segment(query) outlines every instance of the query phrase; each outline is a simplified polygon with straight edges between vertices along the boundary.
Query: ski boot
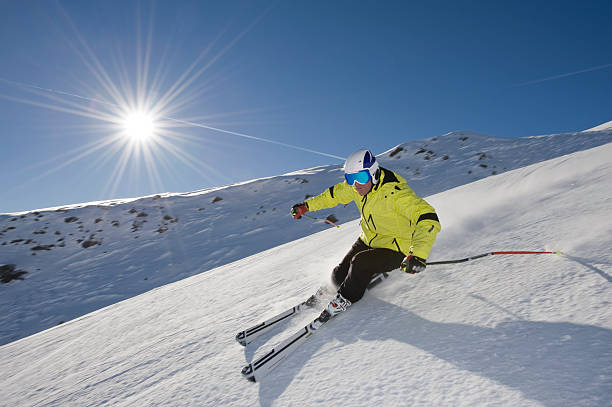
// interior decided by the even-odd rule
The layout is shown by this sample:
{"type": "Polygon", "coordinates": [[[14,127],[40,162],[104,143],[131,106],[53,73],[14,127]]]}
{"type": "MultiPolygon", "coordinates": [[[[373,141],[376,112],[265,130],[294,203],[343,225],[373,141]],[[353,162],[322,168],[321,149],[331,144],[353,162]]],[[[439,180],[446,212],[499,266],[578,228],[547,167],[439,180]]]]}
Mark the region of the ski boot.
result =
{"type": "Polygon", "coordinates": [[[336,315],[346,310],[351,304],[349,300],[345,298],[338,292],[335,298],[330,301],[325,310],[321,314],[318,319],[322,322],[325,322],[336,315]]]}

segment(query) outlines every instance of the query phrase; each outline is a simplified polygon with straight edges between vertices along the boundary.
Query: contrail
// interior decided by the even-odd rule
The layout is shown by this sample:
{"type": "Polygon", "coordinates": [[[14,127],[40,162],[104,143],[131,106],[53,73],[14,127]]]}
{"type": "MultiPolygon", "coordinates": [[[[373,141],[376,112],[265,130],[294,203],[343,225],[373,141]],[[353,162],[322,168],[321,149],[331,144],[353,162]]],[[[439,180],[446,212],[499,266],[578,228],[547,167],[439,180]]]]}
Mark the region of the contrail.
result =
{"type": "MultiPolygon", "coordinates": [[[[162,117],[162,119],[194,127],[198,127],[218,132],[232,135],[244,138],[277,145],[297,150],[311,153],[344,161],[346,158],[331,154],[330,154],[307,148],[268,139],[249,135],[241,133],[222,129],[198,123],[178,119],[169,117],[162,117]]],[[[2,78],[0,80],[8,84],[19,87],[24,87],[46,92],[52,93],[64,96],[68,96],[88,101],[115,107],[121,109],[119,105],[101,100],[87,97],[71,93],[44,87],[32,84],[22,83],[2,78]]]]}
{"type": "Polygon", "coordinates": [[[520,87],[540,83],[553,80],[562,78],[579,74],[594,71],[608,68],[612,66],[612,64],[608,64],[585,69],[568,73],[556,75],[554,76],[526,82],[512,86],[513,87],[520,87]]]}
{"type": "Polygon", "coordinates": [[[195,127],[199,127],[215,131],[250,139],[265,142],[282,146],[295,149],[328,157],[344,161],[345,158],[331,154],[326,153],[281,142],[273,140],[252,136],[245,134],[222,129],[213,127],[210,126],[172,118],[164,118],[167,120],[173,121],[195,127]]]}
{"type": "Polygon", "coordinates": [[[0,78],[0,81],[4,82],[10,85],[18,87],[25,87],[42,91],[50,93],[53,93],[64,96],[68,96],[92,102],[108,105],[108,106],[119,107],[118,105],[108,102],[92,98],[85,97],[67,92],[47,88],[33,84],[22,83],[10,80],[4,78],[0,78]]]}

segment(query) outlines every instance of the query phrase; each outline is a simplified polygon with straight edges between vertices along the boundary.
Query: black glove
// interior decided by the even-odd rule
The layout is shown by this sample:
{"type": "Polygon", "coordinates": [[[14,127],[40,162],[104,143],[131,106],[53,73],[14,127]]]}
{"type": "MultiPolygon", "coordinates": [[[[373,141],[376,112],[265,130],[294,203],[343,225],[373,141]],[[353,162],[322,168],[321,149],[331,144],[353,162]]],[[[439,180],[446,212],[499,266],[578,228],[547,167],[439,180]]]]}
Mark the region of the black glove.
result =
{"type": "Polygon", "coordinates": [[[300,203],[296,204],[292,207],[290,212],[294,219],[300,219],[305,213],[309,211],[308,207],[306,203],[300,203]]]}
{"type": "Polygon", "coordinates": [[[407,273],[412,274],[419,273],[425,270],[426,266],[426,260],[412,255],[408,255],[402,262],[399,268],[407,273]]]}

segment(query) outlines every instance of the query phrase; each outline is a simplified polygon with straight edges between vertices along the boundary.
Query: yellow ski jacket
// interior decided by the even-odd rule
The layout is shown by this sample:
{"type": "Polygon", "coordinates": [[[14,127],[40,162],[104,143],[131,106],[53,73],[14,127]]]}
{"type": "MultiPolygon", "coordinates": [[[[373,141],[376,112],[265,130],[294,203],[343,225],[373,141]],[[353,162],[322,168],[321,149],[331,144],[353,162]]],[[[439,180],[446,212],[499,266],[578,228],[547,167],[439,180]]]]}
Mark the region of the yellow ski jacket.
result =
{"type": "Polygon", "coordinates": [[[441,227],[437,216],[433,208],[424,200],[416,195],[403,178],[394,172],[381,167],[381,174],[379,182],[373,185],[372,190],[363,197],[351,186],[344,182],[335,185],[319,195],[306,200],[306,204],[311,211],[315,211],[354,201],[361,214],[360,224],[362,231],[360,239],[369,246],[373,248],[385,248],[400,252],[406,255],[411,254],[420,258],[427,259],[435,238],[441,227]]]}

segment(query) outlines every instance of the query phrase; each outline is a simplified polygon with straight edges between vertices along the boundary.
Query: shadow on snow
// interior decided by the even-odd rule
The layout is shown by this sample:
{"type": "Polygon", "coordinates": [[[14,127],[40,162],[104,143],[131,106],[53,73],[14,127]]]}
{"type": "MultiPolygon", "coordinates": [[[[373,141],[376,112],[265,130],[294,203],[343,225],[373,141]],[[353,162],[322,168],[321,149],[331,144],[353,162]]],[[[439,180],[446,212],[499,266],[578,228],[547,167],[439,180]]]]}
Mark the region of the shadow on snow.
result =
{"type": "Polygon", "coordinates": [[[609,397],[612,384],[612,330],[599,327],[561,322],[531,321],[520,320],[501,323],[492,328],[454,323],[444,323],[427,320],[408,310],[369,296],[353,307],[355,312],[345,314],[325,327],[285,361],[282,367],[273,372],[259,384],[260,404],[265,407],[270,406],[287,388],[306,362],[322,346],[333,338],[346,344],[360,340],[373,341],[395,340],[411,345],[454,365],[458,368],[481,376],[520,391],[526,398],[537,401],[546,406],[571,405],[599,405],[609,397]],[[355,329],[356,318],[363,318],[366,308],[376,310],[376,314],[386,316],[361,321],[355,329]]]}

